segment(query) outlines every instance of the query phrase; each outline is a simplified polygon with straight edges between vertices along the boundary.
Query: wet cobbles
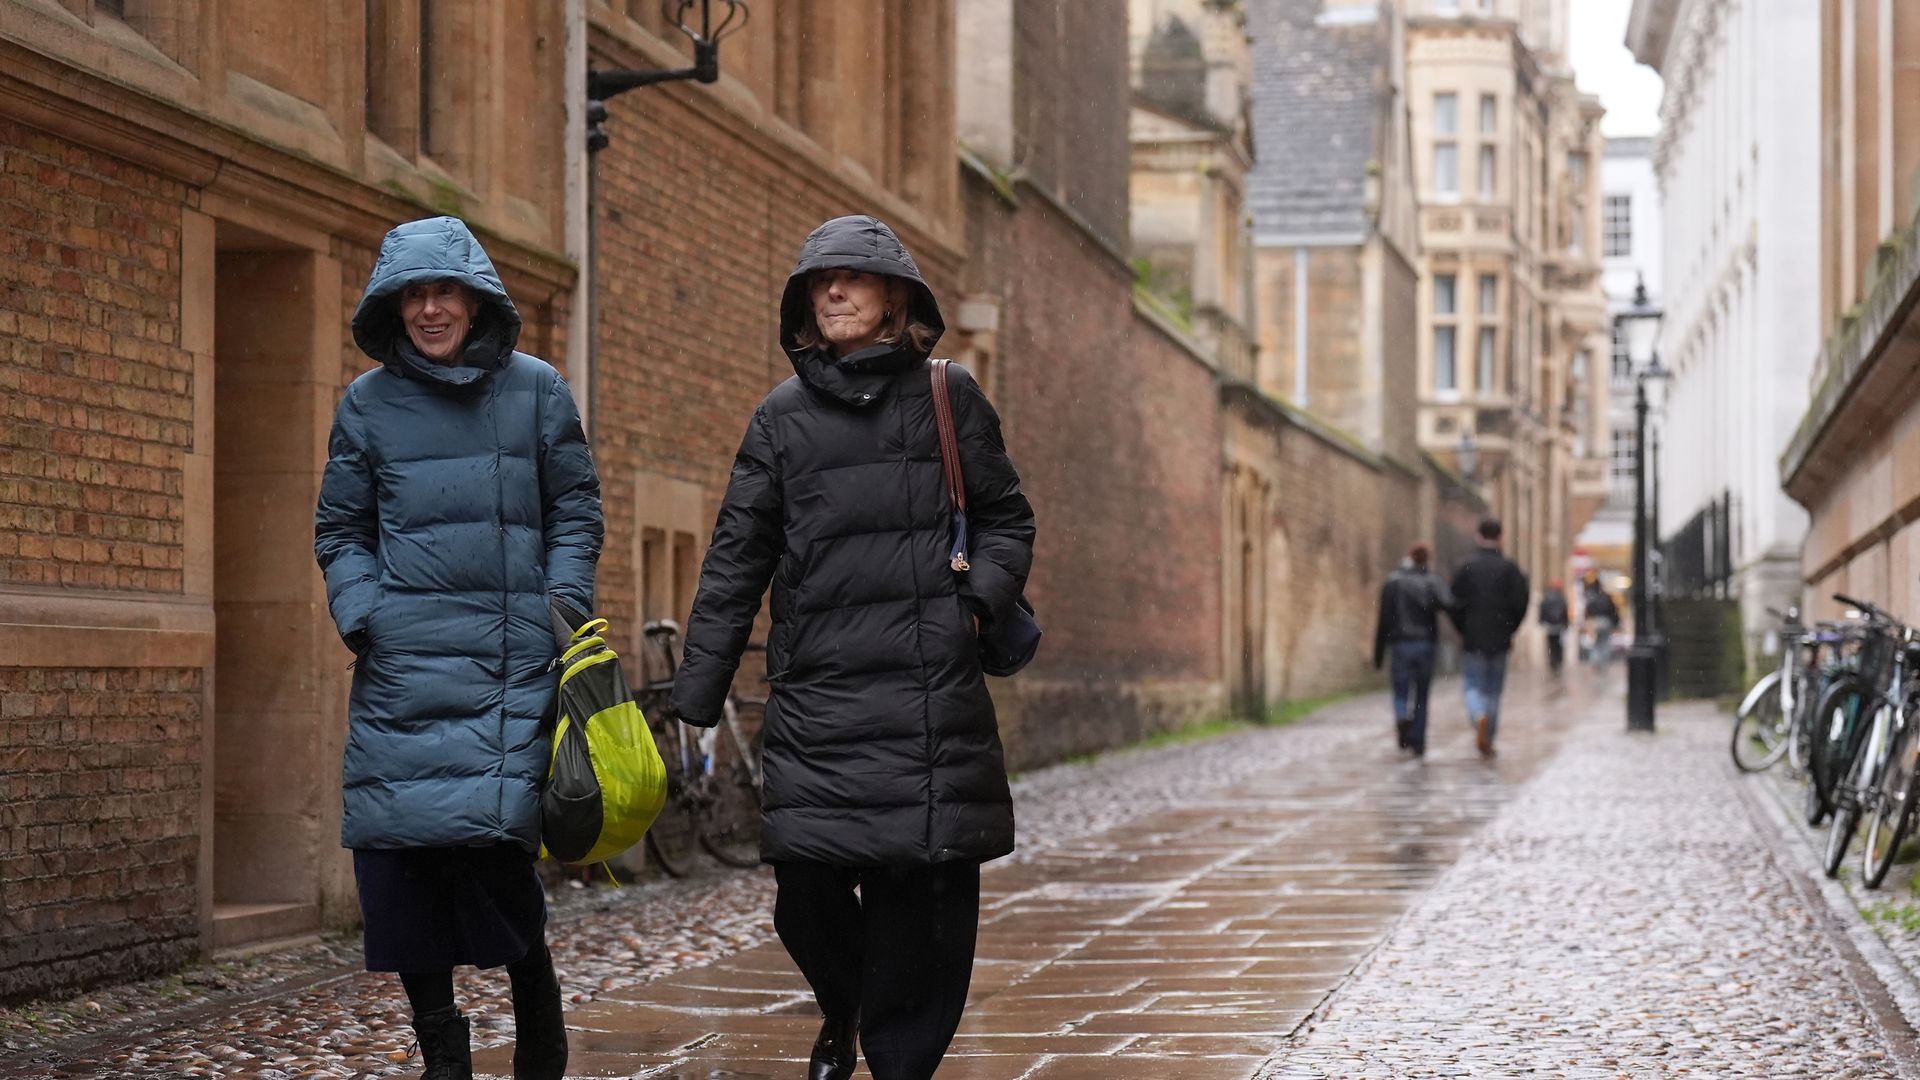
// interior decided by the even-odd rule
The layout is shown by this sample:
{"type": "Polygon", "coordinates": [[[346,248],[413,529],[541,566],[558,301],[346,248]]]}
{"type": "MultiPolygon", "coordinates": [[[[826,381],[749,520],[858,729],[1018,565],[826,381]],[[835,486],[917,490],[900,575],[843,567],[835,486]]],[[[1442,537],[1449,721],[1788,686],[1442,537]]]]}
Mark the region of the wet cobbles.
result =
{"type": "MultiPolygon", "coordinates": [[[[969,1008],[940,1075],[945,1080],[1201,1080],[1251,1077],[1329,997],[1552,751],[1565,725],[1562,710],[1537,707],[1490,763],[1473,754],[1455,691],[1448,691],[1429,760],[1405,761],[1392,750],[1384,705],[1377,697],[1340,706],[1296,730],[1253,733],[1168,753],[1106,759],[1080,773],[1064,770],[1024,790],[1023,819],[1032,830],[1019,856],[993,865],[984,876],[980,940],[969,1008]],[[1069,790],[1071,803],[1048,802],[1069,790]]],[[[582,1006],[568,1018],[578,1034],[570,1070],[579,1076],[795,1080],[820,1019],[779,945],[766,944],[582,1006]]],[[[499,1049],[475,1059],[491,1075],[505,1075],[510,1057],[499,1049]]]]}
{"type": "MultiPolygon", "coordinates": [[[[1570,694],[1517,680],[1496,761],[1474,755],[1455,687],[1436,688],[1433,751],[1424,763],[1396,756],[1378,695],[1342,703],[1288,729],[1254,731],[1036,772],[1016,782],[1021,850],[985,873],[982,931],[970,1009],[941,1080],[1157,1080],[1481,1076],[1885,1076],[1900,1064],[1842,965],[1830,919],[1760,842],[1753,801],[1738,797],[1724,751],[1724,721],[1704,710],[1668,709],[1656,738],[1625,737],[1617,691],[1576,680],[1570,694]]],[[[709,870],[705,878],[617,890],[567,889],[557,898],[553,941],[569,1005],[573,1076],[797,1080],[819,1017],[769,928],[770,875],[709,870]]],[[[0,1019],[5,1075],[345,1077],[417,1074],[404,1007],[391,978],[358,974],[351,940],[189,974],[226,985],[161,982],[100,995],[98,1013],[75,1004],[65,1038],[24,1037],[18,1014],[0,1019]],[[197,1005],[153,999],[166,987],[197,1005]]],[[[511,1018],[502,977],[462,973],[483,1075],[509,1075],[511,1018]]]]}
{"type": "MultiPolygon", "coordinates": [[[[306,945],[190,969],[172,976],[0,1012],[0,1077],[191,1076],[326,1077],[404,1075],[419,1068],[407,1014],[394,979],[360,972],[358,935],[334,935],[306,945]]],[[[553,897],[552,945],[570,1009],[770,940],[771,877],[767,871],[729,872],[708,864],[694,880],[653,882],[621,889],[561,886],[553,897]]],[[[1191,793],[1285,761],[1300,762],[1379,733],[1379,724],[1355,727],[1357,717],[1378,721],[1379,704],[1370,700],[1344,703],[1289,729],[1244,731],[1198,744],[1110,754],[1098,760],[1035,771],[1016,781],[1022,859],[1169,805],[1191,793]]],[[[457,983],[464,1009],[473,1016],[476,1046],[508,1043],[513,1028],[503,973],[462,972],[457,983]]]]}
{"type": "Polygon", "coordinates": [[[1264,1080],[1346,1077],[1546,1076],[1567,1077],[1881,1077],[1899,1074],[1880,1022],[1856,989],[1857,965],[1828,925],[1832,916],[1789,878],[1802,870],[1776,860],[1725,753],[1726,719],[1703,706],[1668,707],[1658,736],[1627,736],[1617,703],[1592,709],[1560,754],[1486,830],[1305,1032],[1258,1074],[1264,1080]]]}
{"type": "MultiPolygon", "coordinates": [[[[89,1032],[54,1041],[33,1041],[17,1032],[34,1007],[11,1012],[0,1075],[28,1077],[163,1076],[243,1076],[269,1079],[401,1075],[418,1071],[408,1013],[394,977],[359,971],[357,938],[335,940],[221,970],[217,967],[102,994],[60,1007],[92,1017],[89,1032]],[[205,1004],[179,1009],[176,986],[215,978],[230,984],[213,990],[205,1004]],[[123,1009],[121,1021],[84,1009],[89,999],[123,1009]]],[[[687,965],[702,963],[762,940],[772,882],[767,873],[721,873],[716,870],[701,878],[616,889],[562,889],[555,901],[551,943],[566,995],[576,1005],[609,991],[631,988],[687,965]]],[[[456,981],[463,1008],[473,1019],[475,1046],[497,1045],[511,1040],[512,1026],[504,968],[485,973],[463,968],[456,981]]]]}

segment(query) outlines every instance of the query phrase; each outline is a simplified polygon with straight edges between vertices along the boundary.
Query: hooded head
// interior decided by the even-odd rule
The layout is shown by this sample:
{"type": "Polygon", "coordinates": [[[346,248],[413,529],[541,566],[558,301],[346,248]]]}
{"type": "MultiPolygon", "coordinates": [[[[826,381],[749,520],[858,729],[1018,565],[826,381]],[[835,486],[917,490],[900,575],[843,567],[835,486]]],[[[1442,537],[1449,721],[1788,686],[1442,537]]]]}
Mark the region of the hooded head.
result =
{"type": "Polygon", "coordinates": [[[945,329],[936,301],[902,242],[886,224],[868,215],[837,217],[819,226],[808,237],[783,294],[780,323],[781,343],[805,378],[807,358],[825,351],[815,314],[809,281],[816,272],[841,269],[881,275],[898,280],[905,293],[906,310],[898,334],[843,357],[819,357],[823,362],[873,370],[923,362],[945,329]]]}
{"type": "Polygon", "coordinates": [[[487,254],[464,222],[457,218],[446,216],[408,222],[394,228],[386,236],[368,284],[351,322],[355,341],[366,354],[402,376],[431,380],[452,386],[469,386],[479,383],[505,362],[517,342],[522,322],[487,254]],[[423,356],[409,338],[400,313],[400,296],[410,285],[450,280],[465,287],[477,302],[464,343],[451,363],[437,364],[423,356]]]}

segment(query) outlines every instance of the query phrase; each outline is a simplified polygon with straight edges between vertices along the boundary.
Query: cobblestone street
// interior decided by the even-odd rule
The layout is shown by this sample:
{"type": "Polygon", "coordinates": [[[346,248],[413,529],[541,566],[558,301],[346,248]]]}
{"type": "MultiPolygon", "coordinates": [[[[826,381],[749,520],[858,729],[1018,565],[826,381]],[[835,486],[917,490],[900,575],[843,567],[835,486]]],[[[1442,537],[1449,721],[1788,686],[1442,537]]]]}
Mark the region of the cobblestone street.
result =
{"type": "Polygon", "coordinates": [[[1741,790],[1744,782],[1726,758],[1726,716],[1701,703],[1665,707],[1653,738],[1628,737],[1617,696],[1585,711],[1557,757],[1540,771],[1297,1040],[1258,1074],[1264,1080],[1332,1077],[1541,1076],[1879,1077],[1911,1074],[1911,1031],[1809,881],[1818,872],[1810,845],[1770,843],[1775,823],[1741,790]]]}
{"type": "MultiPolygon", "coordinates": [[[[942,1076],[956,1080],[1061,1080],[1473,1076],[1911,1076],[1912,1031],[1860,950],[1873,936],[1841,892],[1825,896],[1807,880],[1807,845],[1725,761],[1725,719],[1706,705],[1668,706],[1657,737],[1627,738],[1618,697],[1575,673],[1566,692],[1515,683],[1497,761],[1474,756],[1455,685],[1436,688],[1433,749],[1424,763],[1397,757],[1377,694],[1330,707],[1293,726],[1115,755],[1035,773],[1018,781],[1021,853],[988,869],[973,1003],[942,1076]]],[[[795,1080],[818,1022],[810,999],[767,926],[772,882],[765,871],[617,890],[562,890],[553,933],[573,1031],[573,1076],[795,1080]]],[[[417,1072],[397,986],[356,971],[350,941],[337,941],[216,975],[188,973],[186,1005],[156,1000],[152,983],[41,1011],[40,1035],[16,1011],[0,1027],[6,1076],[378,1076],[417,1072]]],[[[502,978],[464,976],[486,1075],[509,1075],[511,1024],[502,978]]]]}

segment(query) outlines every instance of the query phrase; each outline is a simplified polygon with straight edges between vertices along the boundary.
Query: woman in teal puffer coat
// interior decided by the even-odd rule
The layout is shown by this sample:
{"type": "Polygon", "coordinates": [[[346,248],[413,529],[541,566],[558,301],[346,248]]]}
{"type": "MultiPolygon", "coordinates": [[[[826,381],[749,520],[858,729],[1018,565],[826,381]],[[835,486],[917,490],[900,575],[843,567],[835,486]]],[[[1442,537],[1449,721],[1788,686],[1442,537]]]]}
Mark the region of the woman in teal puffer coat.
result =
{"type": "Polygon", "coordinates": [[[338,407],[316,515],[316,556],[325,574],[331,612],[355,662],[343,773],[343,844],[354,851],[368,969],[401,973],[431,1078],[471,1076],[467,1023],[452,1000],[454,966],[509,967],[518,1032],[515,1077],[561,1077],[567,1056],[559,990],[544,939],[545,903],[534,865],[540,845],[538,796],[550,750],[544,723],[554,696],[555,612],[576,623],[590,610],[603,529],[598,478],[571,393],[551,365],[513,349],[522,323],[490,261],[464,222],[445,216],[404,224],[389,232],[353,321],[354,340],[378,365],[352,382],[338,407]]]}

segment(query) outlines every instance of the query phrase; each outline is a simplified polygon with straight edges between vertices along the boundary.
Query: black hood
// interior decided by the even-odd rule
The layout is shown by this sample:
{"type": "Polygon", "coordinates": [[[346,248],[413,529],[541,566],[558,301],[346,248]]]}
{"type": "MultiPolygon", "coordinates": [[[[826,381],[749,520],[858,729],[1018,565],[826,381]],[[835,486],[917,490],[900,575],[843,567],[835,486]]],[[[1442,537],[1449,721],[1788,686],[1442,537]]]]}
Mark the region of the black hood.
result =
{"type": "Polygon", "coordinates": [[[933,331],[929,349],[946,328],[936,301],[904,245],[886,224],[866,214],[833,218],[815,229],[808,237],[785,288],[780,309],[780,341],[800,378],[812,387],[857,407],[874,402],[895,373],[923,365],[929,354],[909,341],[877,345],[837,358],[825,345],[806,350],[797,344],[796,335],[814,320],[807,279],[812,272],[828,269],[847,269],[899,278],[909,283],[910,320],[933,331]]]}

